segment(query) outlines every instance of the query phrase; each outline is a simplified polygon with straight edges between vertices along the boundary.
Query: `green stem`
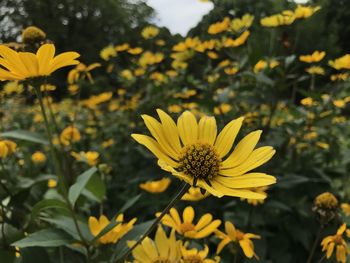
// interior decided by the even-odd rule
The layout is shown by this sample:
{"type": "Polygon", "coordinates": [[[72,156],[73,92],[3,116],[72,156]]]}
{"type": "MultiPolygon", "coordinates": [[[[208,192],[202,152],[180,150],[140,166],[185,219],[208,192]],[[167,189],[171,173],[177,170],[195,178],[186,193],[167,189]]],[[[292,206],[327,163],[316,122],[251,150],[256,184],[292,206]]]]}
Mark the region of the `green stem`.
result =
{"type": "Polygon", "coordinates": [[[185,182],[178,193],[174,196],[158,217],[156,218],[152,224],[138,240],[132,247],[130,247],[128,251],[122,256],[119,258],[123,258],[126,260],[127,258],[136,247],[149,235],[160,222],[161,220],[169,211],[182,197],[188,191],[191,186],[191,185],[185,182]]]}
{"type": "Polygon", "coordinates": [[[306,263],[311,263],[312,261],[312,259],[316,250],[316,248],[319,242],[323,228],[322,224],[319,229],[313,244],[311,250],[311,251],[308,258],[306,263]]]}

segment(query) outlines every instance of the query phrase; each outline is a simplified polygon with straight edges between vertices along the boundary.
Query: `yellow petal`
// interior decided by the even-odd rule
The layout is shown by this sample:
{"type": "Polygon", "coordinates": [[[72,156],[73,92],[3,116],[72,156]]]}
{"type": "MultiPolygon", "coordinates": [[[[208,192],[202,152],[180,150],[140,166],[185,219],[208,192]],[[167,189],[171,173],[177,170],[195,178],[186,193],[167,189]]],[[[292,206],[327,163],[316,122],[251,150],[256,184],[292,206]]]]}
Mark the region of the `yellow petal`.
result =
{"type": "Polygon", "coordinates": [[[243,189],[233,189],[223,185],[218,182],[214,180],[210,183],[212,183],[212,187],[216,190],[220,192],[224,195],[239,197],[245,198],[248,199],[264,199],[266,198],[266,194],[262,193],[257,193],[249,190],[243,189]]]}
{"type": "Polygon", "coordinates": [[[207,213],[208,214],[203,215],[195,226],[195,230],[198,231],[200,229],[201,229],[207,225],[211,222],[213,218],[211,214],[207,213]]]}
{"type": "Polygon", "coordinates": [[[181,220],[178,212],[175,208],[171,208],[170,210],[170,214],[171,216],[174,220],[177,225],[181,225],[181,220]]]}
{"type": "Polygon", "coordinates": [[[276,183],[276,178],[270,175],[268,175],[264,173],[249,173],[241,176],[233,177],[228,177],[218,176],[214,179],[221,184],[230,188],[238,189],[243,188],[252,188],[270,185],[276,183]]]}
{"type": "Polygon", "coordinates": [[[17,75],[24,76],[24,78],[27,74],[28,73],[26,68],[25,66],[19,57],[17,52],[6,46],[2,45],[0,45],[0,56],[2,56],[6,62],[5,63],[7,64],[3,64],[8,70],[17,75]]]}
{"type": "Polygon", "coordinates": [[[49,75],[50,73],[50,64],[54,56],[55,52],[55,46],[52,44],[43,44],[38,50],[36,54],[38,60],[39,68],[39,75],[49,75]]]}
{"type": "Polygon", "coordinates": [[[219,227],[221,223],[221,220],[214,220],[208,225],[202,229],[197,232],[195,236],[196,239],[198,239],[206,237],[213,233],[219,227]]]}
{"type": "Polygon", "coordinates": [[[36,57],[33,53],[25,52],[19,52],[18,54],[23,63],[27,69],[28,75],[27,77],[36,76],[38,75],[38,62],[36,57]]]}
{"type": "Polygon", "coordinates": [[[150,137],[145,135],[135,134],[130,135],[139,143],[143,145],[149,149],[157,158],[163,161],[167,164],[173,167],[177,167],[177,163],[173,160],[167,155],[163,152],[161,147],[160,146],[157,141],[150,137]]]}
{"type": "Polygon", "coordinates": [[[200,141],[208,143],[212,145],[214,144],[216,137],[217,133],[217,130],[216,121],[214,117],[212,117],[205,116],[201,118],[199,122],[199,126],[198,131],[199,129],[199,134],[198,136],[200,141]]]}
{"type": "Polygon", "coordinates": [[[246,257],[251,258],[254,256],[254,250],[253,245],[251,241],[247,239],[243,239],[239,241],[239,243],[246,257]]]}
{"type": "Polygon", "coordinates": [[[194,218],[195,213],[193,207],[189,206],[185,208],[183,212],[183,222],[186,223],[184,222],[188,223],[192,223],[194,218]]]}
{"type": "Polygon", "coordinates": [[[222,164],[223,168],[228,168],[240,165],[241,163],[245,161],[252,152],[254,149],[260,138],[262,131],[258,130],[260,131],[255,131],[250,133],[241,140],[235,148],[233,152],[231,154],[222,164]]]}
{"type": "Polygon", "coordinates": [[[216,253],[219,254],[226,245],[232,241],[228,238],[226,238],[224,239],[218,244],[216,253]]]}
{"type": "Polygon", "coordinates": [[[243,117],[233,120],[227,124],[219,134],[216,140],[215,145],[221,158],[222,158],[227,155],[227,154],[231,149],[235,139],[242,125],[242,123],[244,119],[243,117]]]}
{"type": "Polygon", "coordinates": [[[101,230],[101,228],[100,228],[98,220],[94,217],[90,216],[88,220],[88,223],[90,231],[94,237],[98,235],[101,230]]]}
{"type": "Polygon", "coordinates": [[[168,255],[169,250],[168,241],[165,233],[162,227],[158,227],[155,238],[155,240],[158,250],[160,256],[164,258],[166,258],[168,255]]]}
{"type": "Polygon", "coordinates": [[[335,243],[333,243],[333,242],[329,244],[327,250],[327,254],[326,255],[327,259],[331,257],[332,254],[334,249],[335,243]]]}
{"type": "Polygon", "coordinates": [[[198,137],[198,125],[195,117],[191,112],[187,111],[186,111],[178,118],[177,125],[180,137],[184,145],[186,145],[197,142],[198,137]]]}
{"type": "Polygon", "coordinates": [[[55,57],[54,58],[51,63],[51,65],[48,74],[50,74],[60,68],[72,65],[76,65],[80,63],[78,62],[80,61],[74,60],[80,56],[77,52],[64,52],[55,57]]]}
{"type": "Polygon", "coordinates": [[[225,223],[225,231],[230,238],[234,241],[236,240],[236,231],[235,227],[231,222],[227,221],[225,223]]]}

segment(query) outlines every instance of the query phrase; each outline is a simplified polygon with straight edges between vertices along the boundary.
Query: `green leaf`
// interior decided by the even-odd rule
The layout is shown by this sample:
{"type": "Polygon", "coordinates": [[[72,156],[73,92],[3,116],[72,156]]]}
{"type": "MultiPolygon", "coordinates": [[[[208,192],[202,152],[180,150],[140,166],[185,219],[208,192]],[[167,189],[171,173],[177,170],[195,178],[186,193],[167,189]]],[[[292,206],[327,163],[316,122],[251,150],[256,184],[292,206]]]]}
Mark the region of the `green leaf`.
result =
{"type": "Polygon", "coordinates": [[[48,145],[49,142],[45,139],[39,134],[27,131],[21,130],[16,130],[12,131],[9,131],[1,133],[0,132],[0,137],[5,138],[9,138],[23,140],[31,142],[43,144],[48,145]]]}
{"type": "Polygon", "coordinates": [[[132,198],[124,204],[124,206],[120,209],[119,213],[123,213],[137,202],[140,198],[142,194],[140,194],[132,198]]]}
{"type": "Polygon", "coordinates": [[[63,209],[69,211],[69,208],[66,203],[60,200],[56,199],[46,199],[42,200],[33,206],[31,214],[32,219],[36,218],[39,212],[42,210],[50,208],[63,209]]]}
{"type": "Polygon", "coordinates": [[[93,199],[99,202],[101,202],[105,196],[106,192],[106,188],[105,184],[101,178],[102,177],[98,174],[94,174],[89,181],[86,186],[86,190],[83,194],[91,199],[93,199]]]}
{"type": "Polygon", "coordinates": [[[94,173],[98,170],[97,169],[96,167],[93,167],[91,168],[80,175],[78,177],[76,183],[71,186],[69,190],[68,196],[73,208],[78,198],[89,181],[94,173]]]}
{"type": "Polygon", "coordinates": [[[42,247],[56,247],[68,244],[72,242],[73,242],[73,238],[65,232],[61,230],[57,229],[46,229],[35,232],[20,240],[13,243],[12,242],[12,246],[15,246],[20,248],[27,247],[35,247],[33,246],[42,247]]]}

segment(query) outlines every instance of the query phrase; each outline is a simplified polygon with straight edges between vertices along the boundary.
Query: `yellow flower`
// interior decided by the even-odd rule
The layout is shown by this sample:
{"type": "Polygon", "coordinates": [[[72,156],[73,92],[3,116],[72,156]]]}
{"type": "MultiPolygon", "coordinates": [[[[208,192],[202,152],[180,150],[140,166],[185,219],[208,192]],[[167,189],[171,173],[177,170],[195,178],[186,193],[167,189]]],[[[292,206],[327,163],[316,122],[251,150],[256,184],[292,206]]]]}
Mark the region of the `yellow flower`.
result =
{"type": "Polygon", "coordinates": [[[252,24],[254,20],[254,16],[249,14],[244,14],[242,18],[236,18],[232,20],[230,26],[230,30],[236,33],[240,32],[244,29],[245,29],[249,28],[252,24]]]}
{"type": "Polygon", "coordinates": [[[259,60],[255,65],[253,71],[255,72],[253,73],[258,73],[267,67],[268,64],[267,63],[265,60],[259,60]]]}
{"type": "Polygon", "coordinates": [[[50,188],[55,188],[57,185],[57,181],[53,179],[49,179],[47,183],[47,186],[50,188]]]}
{"type": "Polygon", "coordinates": [[[132,80],[133,78],[133,74],[131,70],[125,69],[126,70],[122,70],[120,74],[121,77],[127,80],[132,80]]]}
{"type": "Polygon", "coordinates": [[[350,252],[347,246],[346,242],[343,237],[343,233],[344,233],[346,229],[346,225],[344,222],[344,224],[340,226],[335,235],[328,236],[323,239],[321,243],[322,247],[322,251],[326,251],[326,256],[328,260],[332,256],[335,246],[336,248],[336,258],[337,262],[346,263],[346,257],[349,252],[350,252]]]}
{"type": "Polygon", "coordinates": [[[40,89],[42,92],[47,91],[52,91],[56,90],[56,86],[55,85],[47,84],[42,84],[40,87],[40,89]]]}
{"type": "Polygon", "coordinates": [[[299,56],[299,60],[303,62],[309,63],[313,63],[321,61],[324,57],[326,53],[323,51],[315,51],[310,55],[303,55],[299,56]]]}
{"type": "MultiPolygon", "coordinates": [[[[119,223],[118,224],[108,232],[106,234],[99,238],[99,242],[102,244],[107,244],[112,243],[114,244],[133,228],[133,226],[137,219],[135,218],[126,223],[124,223],[124,218],[123,214],[119,214],[121,215],[118,215],[115,221],[119,223]]],[[[105,216],[101,215],[99,219],[96,218],[92,216],[89,217],[88,223],[90,231],[95,238],[106,226],[110,224],[110,220],[105,216]]]]}
{"type": "Polygon", "coordinates": [[[218,58],[218,54],[216,52],[210,51],[208,53],[207,51],[207,56],[212,59],[217,59],[218,58]]]}
{"type": "Polygon", "coordinates": [[[346,102],[344,100],[340,99],[338,100],[334,100],[333,102],[334,106],[338,107],[339,108],[344,108],[346,106],[346,102]]]}
{"type": "Polygon", "coordinates": [[[14,142],[9,140],[1,140],[0,138],[0,158],[5,158],[12,154],[16,152],[17,146],[18,145],[14,142]]]}
{"type": "Polygon", "coordinates": [[[342,211],[346,216],[350,216],[350,204],[348,203],[342,203],[341,206],[342,211]]]}
{"type": "MultiPolygon", "coordinates": [[[[199,220],[197,224],[194,224],[193,221],[195,214],[193,207],[189,206],[184,209],[182,217],[182,222],[177,210],[174,208],[170,208],[170,214],[166,214],[162,219],[163,224],[176,230],[176,232],[184,236],[185,237],[195,239],[199,239],[207,237],[213,233],[221,224],[221,220],[213,220],[212,214],[208,213],[202,216],[199,220]]],[[[160,214],[159,212],[156,214],[157,218],[160,214]]]]}
{"type": "Polygon", "coordinates": [[[181,245],[182,263],[213,263],[220,262],[220,258],[218,256],[214,259],[216,260],[206,258],[208,257],[209,249],[207,245],[205,245],[203,250],[198,250],[197,248],[187,249],[188,243],[187,241],[184,245],[181,245]]]}
{"type": "Polygon", "coordinates": [[[185,90],[181,92],[176,93],[172,96],[175,98],[178,98],[187,99],[191,97],[196,95],[197,93],[198,92],[194,89],[188,89],[190,90],[185,90]]]}
{"type": "MultiPolygon", "coordinates": [[[[241,198],[241,200],[246,200],[248,204],[255,206],[260,205],[258,204],[263,204],[264,202],[264,200],[250,199],[241,198]]],[[[255,188],[251,189],[252,191],[260,193],[266,194],[266,189],[267,191],[268,187],[257,187],[259,188],[255,188]]]]}
{"type": "Polygon", "coordinates": [[[330,66],[337,70],[344,69],[350,69],[350,54],[347,54],[334,60],[330,60],[328,63],[330,66]]]}
{"type": "Polygon", "coordinates": [[[222,21],[215,23],[209,26],[208,31],[209,34],[217,34],[227,30],[229,28],[230,24],[230,19],[227,17],[225,17],[222,21]]]}
{"type": "Polygon", "coordinates": [[[125,51],[129,49],[129,44],[125,43],[124,44],[118,45],[114,47],[115,51],[120,52],[121,52],[125,51]]]}
{"type": "MultiPolygon", "coordinates": [[[[172,230],[168,239],[162,227],[158,227],[155,237],[154,241],[147,237],[132,251],[132,255],[134,258],[134,262],[141,263],[166,263],[179,263],[181,258],[181,241],[177,241],[175,236],[175,232],[176,231],[172,230]]],[[[128,241],[127,243],[130,248],[135,245],[137,241],[128,241]]]]}
{"type": "Polygon", "coordinates": [[[117,53],[114,47],[115,46],[110,45],[104,48],[100,51],[100,56],[103,60],[107,61],[108,60],[112,57],[116,57],[117,55],[117,53]]]}
{"type": "Polygon", "coordinates": [[[231,111],[232,107],[230,104],[224,103],[222,105],[221,103],[218,107],[214,107],[214,114],[218,115],[225,114],[230,111],[231,111]]]}
{"type": "Polygon", "coordinates": [[[314,103],[313,99],[311,97],[307,97],[303,99],[299,102],[303,105],[306,106],[312,106],[314,103]]]}
{"type": "Polygon", "coordinates": [[[172,105],[168,106],[168,111],[171,113],[178,113],[182,111],[182,107],[179,105],[173,104],[175,105],[172,105]]]}
{"type": "Polygon", "coordinates": [[[295,15],[293,11],[289,10],[286,10],[282,12],[283,13],[273,15],[268,17],[262,18],[260,21],[261,25],[267,27],[275,27],[283,25],[289,25],[293,23],[295,19],[295,15]]]}
{"type": "Polygon", "coordinates": [[[80,80],[84,79],[87,77],[90,82],[90,83],[94,83],[92,76],[90,73],[90,71],[94,70],[94,69],[99,67],[102,65],[99,63],[93,63],[87,66],[85,64],[81,63],[79,63],[74,69],[70,70],[70,71],[68,74],[67,80],[70,85],[74,84],[80,80]]]}
{"type": "Polygon", "coordinates": [[[99,153],[94,151],[90,151],[86,152],[81,151],[79,154],[74,152],[71,153],[72,156],[78,161],[83,161],[88,163],[88,165],[93,166],[97,165],[97,164],[99,160],[99,153]]]}
{"type": "Polygon", "coordinates": [[[226,39],[224,38],[222,42],[222,45],[227,48],[232,47],[237,47],[244,44],[248,38],[250,34],[250,31],[246,30],[248,31],[244,31],[237,39],[227,38],[226,39]]]}
{"type": "Polygon", "coordinates": [[[149,27],[145,27],[142,31],[141,34],[144,39],[149,39],[153,38],[159,34],[159,29],[157,27],[153,26],[147,26],[149,27]]]}
{"type": "Polygon", "coordinates": [[[211,193],[207,192],[203,194],[201,192],[201,188],[197,187],[190,187],[188,191],[181,199],[181,200],[188,201],[199,201],[209,196],[210,194],[211,193]]]}
{"type": "Polygon", "coordinates": [[[140,184],[139,187],[144,190],[151,193],[160,193],[165,192],[169,185],[170,185],[171,181],[169,178],[162,178],[164,179],[153,181],[149,181],[145,183],[140,184]]]}
{"type": "Polygon", "coordinates": [[[327,150],[328,150],[330,146],[329,145],[328,143],[320,142],[316,142],[316,145],[321,148],[327,150]]]}
{"type": "Polygon", "coordinates": [[[37,164],[45,163],[47,158],[46,158],[45,154],[39,151],[36,151],[36,152],[32,154],[31,158],[34,163],[37,164]]]}
{"type": "Polygon", "coordinates": [[[341,73],[337,74],[334,74],[330,76],[331,81],[345,81],[349,78],[349,74],[347,73],[341,73]]]}
{"type": "Polygon", "coordinates": [[[14,93],[21,94],[24,90],[23,85],[18,83],[17,81],[10,81],[12,82],[7,82],[3,87],[3,93],[7,95],[13,94],[14,93]]]}
{"type": "Polygon", "coordinates": [[[63,130],[60,135],[60,140],[62,143],[62,144],[67,146],[71,144],[72,143],[80,141],[81,137],[79,130],[74,126],[70,125],[63,130]]]}
{"type": "Polygon", "coordinates": [[[136,48],[129,48],[127,51],[128,53],[133,55],[137,55],[143,52],[143,49],[139,47],[134,47],[136,48]]]}
{"type": "Polygon", "coordinates": [[[270,160],[276,151],[271,146],[260,147],[254,150],[260,138],[261,131],[255,131],[250,133],[239,142],[233,151],[229,154],[235,139],[241,127],[243,121],[243,117],[234,120],[225,126],[218,136],[215,117],[203,116],[198,123],[194,115],[190,112],[186,111],[179,117],[176,125],[172,118],[162,110],[158,109],[157,112],[161,122],[147,115],[141,115],[147,127],[155,139],[145,135],[137,134],[131,134],[136,141],[145,146],[157,157],[159,166],[164,170],[170,172],[175,176],[193,186],[197,185],[209,192],[214,196],[221,197],[225,195],[249,198],[254,199],[264,199],[267,195],[251,192],[248,188],[265,186],[276,183],[276,178],[267,174],[255,172],[247,173],[270,160]]]}
{"type": "Polygon", "coordinates": [[[52,44],[43,44],[38,50],[36,54],[31,53],[27,52],[17,52],[11,49],[4,45],[0,45],[0,58],[1,56],[0,65],[4,68],[0,68],[0,80],[24,80],[30,78],[50,75],[55,71],[60,68],[72,65],[76,65],[80,62],[76,60],[80,55],[75,52],[66,52],[54,57],[55,51],[55,46],[52,44]]]}
{"type": "Polygon", "coordinates": [[[298,5],[296,9],[294,11],[295,17],[296,19],[307,18],[311,16],[316,12],[322,8],[319,6],[314,7],[308,6],[304,6],[298,5]]]}
{"type": "Polygon", "coordinates": [[[231,222],[227,221],[225,223],[225,233],[222,232],[218,230],[216,232],[216,236],[222,240],[219,244],[217,248],[217,254],[219,254],[225,246],[231,242],[238,242],[243,251],[246,257],[250,258],[254,257],[258,258],[254,251],[254,245],[251,239],[258,239],[262,238],[258,235],[257,235],[250,233],[245,233],[235,228],[235,227],[231,222]]]}
{"type": "Polygon", "coordinates": [[[112,99],[113,93],[111,92],[104,92],[102,93],[97,95],[93,95],[91,96],[87,99],[82,101],[82,105],[83,105],[91,109],[96,109],[98,105],[99,105],[112,99]]]}
{"type": "Polygon", "coordinates": [[[141,67],[145,67],[148,65],[153,65],[159,63],[164,59],[164,55],[161,53],[154,53],[147,51],[143,53],[139,59],[139,64],[141,67]]]}
{"type": "Polygon", "coordinates": [[[237,73],[239,69],[237,68],[239,67],[228,67],[224,69],[224,72],[228,75],[233,75],[237,73]]]}
{"type": "Polygon", "coordinates": [[[316,197],[314,201],[314,203],[317,207],[329,209],[335,209],[338,205],[338,201],[337,199],[332,193],[328,192],[324,192],[316,197]]]}
{"type": "Polygon", "coordinates": [[[308,68],[305,71],[310,74],[313,75],[317,74],[320,75],[324,75],[325,73],[324,69],[322,67],[318,66],[312,66],[308,68]]]}

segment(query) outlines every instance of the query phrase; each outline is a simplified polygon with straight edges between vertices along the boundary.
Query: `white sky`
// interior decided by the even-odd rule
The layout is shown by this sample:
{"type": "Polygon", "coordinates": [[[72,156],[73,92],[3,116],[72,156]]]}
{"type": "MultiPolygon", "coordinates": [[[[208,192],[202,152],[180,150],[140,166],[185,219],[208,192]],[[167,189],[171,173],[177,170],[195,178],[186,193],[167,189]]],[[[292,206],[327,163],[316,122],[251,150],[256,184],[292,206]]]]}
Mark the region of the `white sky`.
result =
{"type": "Polygon", "coordinates": [[[160,26],[164,26],[168,28],[172,33],[179,33],[184,35],[201,20],[202,16],[206,14],[213,8],[213,4],[210,2],[200,2],[200,0],[147,0],[147,4],[154,8],[157,13],[157,17],[155,23],[160,26]]]}

